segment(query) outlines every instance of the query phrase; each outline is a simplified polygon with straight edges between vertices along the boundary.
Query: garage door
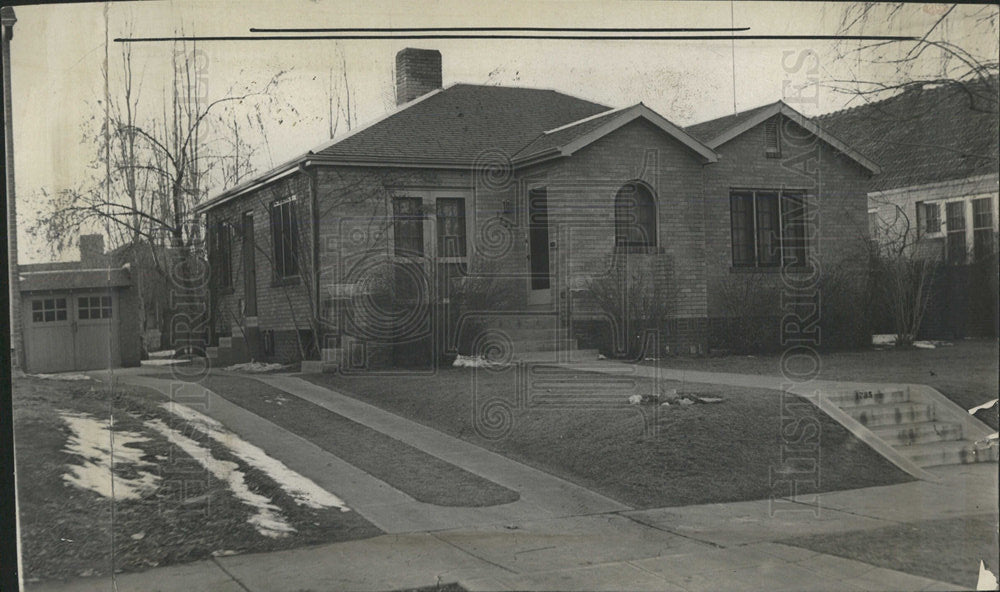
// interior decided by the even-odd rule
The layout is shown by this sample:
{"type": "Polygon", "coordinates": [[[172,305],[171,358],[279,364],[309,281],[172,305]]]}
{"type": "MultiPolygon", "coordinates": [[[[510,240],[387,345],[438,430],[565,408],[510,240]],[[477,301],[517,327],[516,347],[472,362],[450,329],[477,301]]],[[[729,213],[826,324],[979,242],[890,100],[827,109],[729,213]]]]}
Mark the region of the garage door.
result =
{"type": "Polygon", "coordinates": [[[100,369],[119,365],[117,314],[118,297],[116,293],[70,293],[30,297],[25,299],[26,363],[29,372],[44,373],[100,369]]]}

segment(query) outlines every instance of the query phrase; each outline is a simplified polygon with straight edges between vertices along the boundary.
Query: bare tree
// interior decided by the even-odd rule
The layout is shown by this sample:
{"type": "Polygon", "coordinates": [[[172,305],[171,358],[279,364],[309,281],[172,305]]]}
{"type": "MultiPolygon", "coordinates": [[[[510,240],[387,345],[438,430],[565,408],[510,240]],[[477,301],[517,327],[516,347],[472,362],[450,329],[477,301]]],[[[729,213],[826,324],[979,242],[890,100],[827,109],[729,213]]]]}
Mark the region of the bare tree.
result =
{"type": "Polygon", "coordinates": [[[835,90],[853,95],[864,102],[872,102],[908,89],[932,85],[950,85],[961,89],[968,95],[972,109],[993,112],[997,109],[997,73],[998,9],[996,5],[926,4],[863,2],[844,4],[838,34],[861,35],[894,31],[906,31],[913,23],[928,22],[923,29],[914,31],[912,40],[840,41],[837,51],[840,62],[851,67],[851,76],[833,80],[829,84],[835,90]]]}

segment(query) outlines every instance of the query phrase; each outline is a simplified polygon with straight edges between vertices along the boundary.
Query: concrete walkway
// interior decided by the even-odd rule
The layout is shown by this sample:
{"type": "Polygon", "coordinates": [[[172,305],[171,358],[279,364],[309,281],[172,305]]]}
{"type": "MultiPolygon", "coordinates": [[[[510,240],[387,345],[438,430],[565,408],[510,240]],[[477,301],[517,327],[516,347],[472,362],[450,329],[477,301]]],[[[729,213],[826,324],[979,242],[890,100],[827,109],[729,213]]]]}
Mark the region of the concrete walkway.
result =
{"type": "MultiPolygon", "coordinates": [[[[470,590],[540,590],[563,589],[614,590],[948,590],[957,586],[777,543],[790,536],[866,530],[905,522],[996,512],[997,466],[985,464],[941,468],[942,483],[918,481],[888,486],[822,494],[811,500],[767,500],[636,511],[569,483],[369,405],[291,376],[266,376],[261,380],[522,493],[520,502],[487,508],[445,508],[419,503],[299,437],[209,392],[208,414],[338,496],[390,534],[369,539],[268,553],[232,556],[119,576],[115,583],[119,591],[220,591],[393,590],[456,582],[470,590]]],[[[28,590],[111,591],[110,578],[90,578],[64,583],[52,582],[29,586],[28,590]]],[[[121,381],[169,390],[169,381],[125,374],[121,381]]],[[[202,388],[193,384],[174,388],[202,388]]]]}

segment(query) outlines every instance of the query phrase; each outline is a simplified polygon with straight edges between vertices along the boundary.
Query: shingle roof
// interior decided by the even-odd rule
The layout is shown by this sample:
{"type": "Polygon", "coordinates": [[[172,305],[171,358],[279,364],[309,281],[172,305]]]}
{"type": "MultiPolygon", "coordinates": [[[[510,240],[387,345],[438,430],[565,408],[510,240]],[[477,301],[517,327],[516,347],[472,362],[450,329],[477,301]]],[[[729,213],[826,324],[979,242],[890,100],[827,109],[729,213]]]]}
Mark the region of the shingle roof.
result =
{"type": "Polygon", "coordinates": [[[559,126],[539,135],[530,143],[525,146],[514,156],[519,159],[530,157],[564,145],[600,127],[615,117],[621,111],[616,109],[592,117],[583,121],[573,122],[565,127],[559,126]]]}
{"type": "Polygon", "coordinates": [[[60,270],[28,272],[20,271],[19,287],[22,292],[60,290],[89,289],[111,288],[129,286],[131,283],[129,270],[124,268],[114,269],[60,270]]]}
{"type": "Polygon", "coordinates": [[[759,113],[773,107],[777,103],[771,103],[754,108],[693,125],[683,128],[686,132],[703,142],[709,142],[720,135],[727,130],[743,123],[753,118],[759,113]]]}
{"type": "Polygon", "coordinates": [[[877,191],[998,173],[998,124],[995,77],[990,91],[986,82],[982,88],[994,94],[991,101],[975,87],[972,94],[958,84],[931,88],[909,90],[885,100],[847,109],[817,118],[820,125],[880,163],[884,172],[873,179],[872,190],[877,191]]]}
{"type": "Polygon", "coordinates": [[[457,84],[425,98],[369,127],[313,152],[319,157],[343,160],[443,161],[472,164],[478,155],[487,151],[501,151],[511,157],[546,131],[607,111],[609,107],[550,90],[457,84]]]}

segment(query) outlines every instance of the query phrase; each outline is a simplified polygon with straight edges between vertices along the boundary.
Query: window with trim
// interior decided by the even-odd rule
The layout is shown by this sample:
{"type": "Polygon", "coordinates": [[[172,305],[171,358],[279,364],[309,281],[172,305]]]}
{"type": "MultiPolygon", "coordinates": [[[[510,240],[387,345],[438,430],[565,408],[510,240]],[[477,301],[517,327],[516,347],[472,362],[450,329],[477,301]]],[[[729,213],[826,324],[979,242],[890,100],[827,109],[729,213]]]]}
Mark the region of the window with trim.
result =
{"type": "Polygon", "coordinates": [[[993,255],[995,249],[994,240],[992,198],[987,198],[972,199],[973,233],[973,250],[976,260],[982,260],[993,255]]]}
{"type": "Polygon", "coordinates": [[[424,244],[422,202],[420,197],[398,197],[393,199],[393,219],[394,253],[401,256],[422,256],[424,252],[424,244]]]}
{"type": "Polygon", "coordinates": [[[280,280],[294,277],[298,275],[298,253],[299,243],[296,198],[293,197],[274,202],[270,209],[273,249],[273,272],[275,280],[280,280]]]}
{"type": "Polygon", "coordinates": [[[436,202],[437,230],[437,257],[465,257],[467,253],[465,198],[438,198],[436,202]]]}
{"type": "Polygon", "coordinates": [[[946,202],[946,239],[948,264],[964,264],[966,261],[968,248],[966,238],[965,201],[946,202]]]}
{"type": "Polygon", "coordinates": [[[79,297],[77,305],[77,315],[80,320],[91,320],[112,318],[112,300],[110,296],[91,296],[89,297],[79,297]]]}
{"type": "Polygon", "coordinates": [[[232,288],[232,260],[231,256],[232,228],[228,222],[219,222],[212,230],[210,237],[211,256],[210,260],[216,288],[232,288]]]}
{"type": "Polygon", "coordinates": [[[941,226],[940,203],[918,202],[916,208],[917,214],[918,236],[931,235],[941,232],[941,226]]]}
{"type": "Polygon", "coordinates": [[[655,247],[657,243],[656,230],[656,223],[657,217],[655,199],[651,190],[641,183],[631,183],[622,187],[617,193],[615,199],[615,243],[617,247],[637,248],[655,247]]]}
{"type": "Polygon", "coordinates": [[[51,298],[49,299],[38,299],[32,301],[32,322],[37,323],[63,321],[67,320],[67,302],[66,298],[51,298]]]}
{"type": "Polygon", "coordinates": [[[808,266],[807,251],[807,202],[804,193],[799,191],[777,190],[733,190],[730,195],[731,209],[731,230],[733,267],[765,268],[785,266],[804,267],[808,266]]]}

